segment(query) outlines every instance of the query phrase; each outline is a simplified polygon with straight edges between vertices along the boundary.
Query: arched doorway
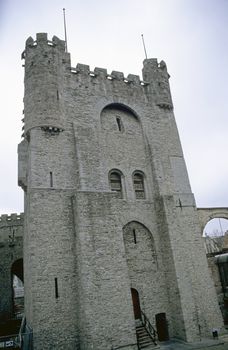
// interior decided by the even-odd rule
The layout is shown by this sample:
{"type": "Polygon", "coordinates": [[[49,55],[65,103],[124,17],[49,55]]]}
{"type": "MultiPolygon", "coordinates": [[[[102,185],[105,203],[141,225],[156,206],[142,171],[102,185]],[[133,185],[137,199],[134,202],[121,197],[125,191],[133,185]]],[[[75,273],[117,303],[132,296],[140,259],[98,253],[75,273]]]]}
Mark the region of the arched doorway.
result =
{"type": "MultiPolygon", "coordinates": [[[[205,228],[205,227],[210,220],[217,218],[222,219],[227,219],[228,221],[228,208],[222,208],[216,207],[214,208],[197,208],[197,211],[202,234],[203,236],[203,232],[205,228]]],[[[219,230],[220,232],[220,228],[219,226],[219,230]]]]}
{"type": "Polygon", "coordinates": [[[206,224],[203,231],[203,236],[205,237],[209,236],[214,237],[224,236],[227,234],[228,230],[228,220],[225,218],[220,217],[216,217],[209,220],[206,224]]]}
{"type": "Polygon", "coordinates": [[[134,315],[136,320],[141,319],[141,313],[140,302],[139,295],[137,290],[133,288],[131,288],[131,292],[132,298],[133,307],[134,315]]]}
{"type": "Polygon", "coordinates": [[[223,318],[225,325],[228,325],[228,260],[227,256],[228,250],[228,221],[224,214],[222,215],[218,207],[217,210],[209,212],[210,214],[209,220],[206,222],[207,217],[205,214],[205,219],[204,223],[206,223],[203,232],[203,238],[207,260],[208,264],[214,284],[216,290],[218,302],[223,318]]]}
{"type": "Polygon", "coordinates": [[[24,288],[23,279],[24,281],[23,274],[23,260],[22,258],[17,260],[12,264],[11,271],[11,276],[13,296],[13,307],[14,317],[19,318],[23,317],[24,309],[24,288]]]}

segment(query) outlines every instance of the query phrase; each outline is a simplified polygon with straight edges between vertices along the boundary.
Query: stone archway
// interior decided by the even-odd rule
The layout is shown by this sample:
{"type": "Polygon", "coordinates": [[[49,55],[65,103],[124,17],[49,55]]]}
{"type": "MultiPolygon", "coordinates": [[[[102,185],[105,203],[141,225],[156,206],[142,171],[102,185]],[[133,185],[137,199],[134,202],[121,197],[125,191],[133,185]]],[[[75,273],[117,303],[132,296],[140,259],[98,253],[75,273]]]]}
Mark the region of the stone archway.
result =
{"type": "Polygon", "coordinates": [[[201,229],[201,233],[203,234],[203,232],[204,228],[209,221],[215,218],[219,218],[228,219],[228,208],[226,207],[216,207],[212,208],[197,208],[198,215],[201,229]]]}
{"type": "Polygon", "coordinates": [[[126,256],[130,275],[135,277],[135,280],[139,280],[142,273],[151,273],[157,271],[157,257],[153,235],[151,233],[144,225],[136,221],[131,221],[123,227],[123,234],[126,256]]]}
{"type": "Polygon", "coordinates": [[[152,324],[154,324],[154,315],[159,312],[161,308],[161,296],[165,290],[162,290],[162,276],[158,271],[157,253],[154,238],[150,230],[146,226],[139,222],[135,221],[129,221],[123,228],[123,237],[126,261],[128,269],[128,275],[130,280],[130,284],[132,300],[132,306],[136,320],[141,319],[141,312],[145,314],[152,324]]]}
{"type": "Polygon", "coordinates": [[[24,281],[23,270],[23,259],[21,258],[13,262],[12,266],[11,267],[11,273],[17,276],[22,282],[24,281]]]}
{"type": "Polygon", "coordinates": [[[24,312],[24,282],[23,263],[23,259],[21,258],[13,262],[12,266],[11,267],[11,283],[12,293],[13,313],[16,318],[21,318],[24,312]]]}
{"type": "Polygon", "coordinates": [[[228,324],[228,305],[227,282],[228,277],[227,261],[223,258],[227,256],[228,246],[228,235],[210,235],[203,236],[204,230],[209,222],[215,219],[224,219],[228,220],[228,208],[224,207],[216,207],[214,208],[197,208],[200,223],[201,231],[204,241],[205,249],[205,253],[207,256],[207,261],[208,265],[215,288],[217,294],[218,302],[223,318],[225,324],[228,324]],[[220,257],[221,259],[222,260],[220,264],[220,257]]]}

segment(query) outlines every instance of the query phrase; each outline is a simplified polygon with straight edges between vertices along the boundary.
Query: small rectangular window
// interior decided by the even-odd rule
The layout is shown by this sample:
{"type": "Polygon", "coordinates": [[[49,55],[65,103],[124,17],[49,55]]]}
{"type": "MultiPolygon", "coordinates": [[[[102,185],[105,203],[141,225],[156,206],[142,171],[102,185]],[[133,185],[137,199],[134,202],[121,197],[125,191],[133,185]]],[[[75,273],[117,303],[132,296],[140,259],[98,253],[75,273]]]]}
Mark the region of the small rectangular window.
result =
{"type": "Polygon", "coordinates": [[[56,277],[55,280],[55,297],[56,299],[59,298],[58,287],[58,281],[56,277]]]}
{"type": "Polygon", "coordinates": [[[54,173],[50,172],[50,187],[53,187],[53,174],[54,173]]]}

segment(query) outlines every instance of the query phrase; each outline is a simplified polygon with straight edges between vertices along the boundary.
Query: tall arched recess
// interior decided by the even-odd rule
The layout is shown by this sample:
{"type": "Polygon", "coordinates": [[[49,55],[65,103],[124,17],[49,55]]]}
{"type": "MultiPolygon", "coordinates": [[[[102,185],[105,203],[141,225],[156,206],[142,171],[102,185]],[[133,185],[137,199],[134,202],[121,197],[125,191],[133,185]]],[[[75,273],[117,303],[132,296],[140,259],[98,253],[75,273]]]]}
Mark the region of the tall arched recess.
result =
{"type": "Polygon", "coordinates": [[[123,112],[124,113],[128,113],[135,117],[137,119],[139,119],[139,117],[135,111],[130,107],[124,104],[120,103],[113,103],[106,105],[103,109],[101,113],[102,115],[103,111],[108,110],[118,110],[123,112]]]}
{"type": "Polygon", "coordinates": [[[149,278],[150,273],[156,273],[157,269],[157,258],[155,246],[154,239],[150,231],[142,224],[136,221],[131,221],[123,227],[123,235],[126,257],[130,278],[132,282],[136,287],[139,290],[136,285],[140,284],[140,280],[143,284],[145,278],[149,278]]]}
{"type": "Polygon", "coordinates": [[[140,123],[139,122],[139,118],[135,111],[133,110],[129,107],[125,105],[117,103],[113,103],[106,106],[105,106],[101,112],[100,116],[101,120],[101,124],[102,130],[110,131],[115,132],[119,134],[120,133],[128,134],[131,129],[132,133],[136,132],[139,127],[140,123]]]}
{"type": "Polygon", "coordinates": [[[99,140],[103,171],[104,175],[106,173],[106,179],[110,170],[115,168],[121,170],[125,178],[125,186],[124,191],[126,195],[125,198],[135,200],[135,195],[132,182],[132,174],[136,169],[147,175],[152,169],[148,166],[150,157],[144,135],[143,128],[140,118],[132,109],[125,105],[114,103],[108,105],[101,111],[100,120],[100,129],[99,140]]]}
{"type": "Polygon", "coordinates": [[[154,239],[152,234],[146,226],[141,223],[137,221],[132,221],[128,223],[123,227],[123,235],[126,255],[127,261],[130,269],[135,272],[142,271],[157,271],[157,259],[155,246],[154,239]],[[145,266],[144,265],[145,260],[150,263],[145,266]]]}
{"type": "Polygon", "coordinates": [[[147,315],[153,324],[155,315],[156,314],[163,311],[164,303],[162,305],[162,299],[164,302],[165,296],[162,287],[164,281],[162,281],[162,276],[159,270],[158,262],[154,238],[149,229],[141,223],[137,221],[132,221],[123,226],[123,237],[125,249],[126,262],[128,267],[128,272],[130,280],[130,284],[129,289],[136,289],[140,299],[140,304],[141,310],[147,314],[147,315]]]}

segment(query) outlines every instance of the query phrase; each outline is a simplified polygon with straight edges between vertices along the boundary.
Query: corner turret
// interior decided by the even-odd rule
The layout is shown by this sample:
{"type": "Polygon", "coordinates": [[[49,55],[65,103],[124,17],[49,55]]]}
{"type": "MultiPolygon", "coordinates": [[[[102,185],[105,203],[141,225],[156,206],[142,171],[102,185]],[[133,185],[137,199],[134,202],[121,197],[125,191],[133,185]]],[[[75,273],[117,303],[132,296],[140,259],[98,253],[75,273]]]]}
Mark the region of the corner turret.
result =
{"type": "Polygon", "coordinates": [[[169,82],[169,75],[167,71],[166,63],[162,60],[159,65],[157,59],[153,58],[149,59],[145,59],[143,62],[143,77],[144,81],[151,83],[148,85],[149,93],[154,98],[155,104],[161,108],[172,110],[173,106],[170,89],[169,82]]]}
{"type": "Polygon", "coordinates": [[[38,33],[35,41],[30,36],[26,42],[26,47],[22,55],[25,60],[25,77],[24,81],[25,85],[24,111],[25,115],[24,121],[25,123],[24,127],[25,137],[31,129],[37,127],[42,127],[43,129],[53,133],[58,133],[64,129],[64,117],[63,86],[64,72],[70,65],[70,55],[65,52],[65,42],[54,36],[51,42],[49,41],[46,33],[38,33]]]}

